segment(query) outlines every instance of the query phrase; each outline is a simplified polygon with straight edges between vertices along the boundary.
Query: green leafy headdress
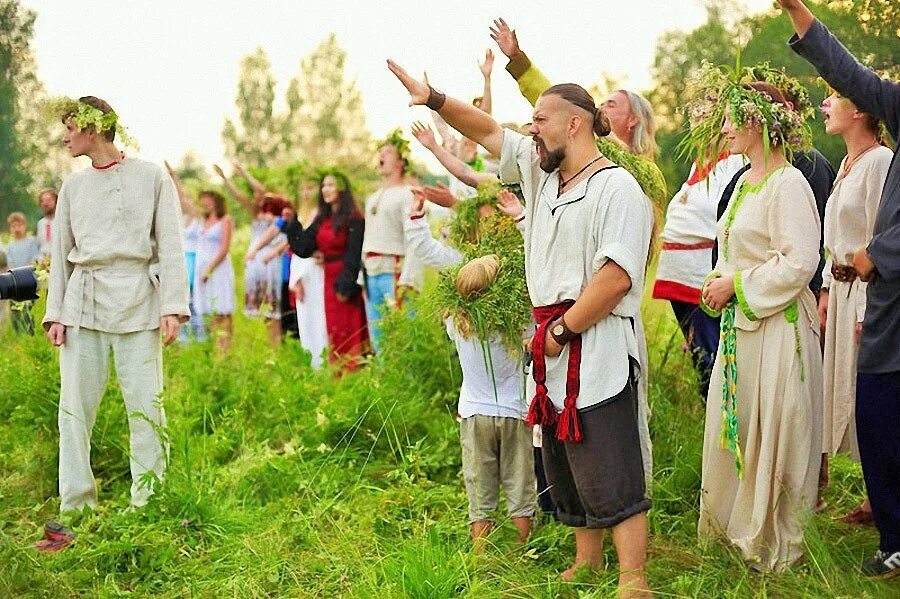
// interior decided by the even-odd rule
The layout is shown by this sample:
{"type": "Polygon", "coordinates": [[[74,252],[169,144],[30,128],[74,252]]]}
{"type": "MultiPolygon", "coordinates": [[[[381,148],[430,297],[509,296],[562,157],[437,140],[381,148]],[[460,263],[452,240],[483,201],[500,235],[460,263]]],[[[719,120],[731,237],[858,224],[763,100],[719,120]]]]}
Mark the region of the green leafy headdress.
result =
{"type": "Polygon", "coordinates": [[[410,164],[410,146],[409,141],[404,137],[400,127],[393,130],[379,143],[379,147],[382,147],[386,145],[391,145],[395,147],[400,157],[404,162],[404,172],[408,171],[410,164]]]}
{"type": "Polygon", "coordinates": [[[487,181],[478,186],[476,196],[463,200],[454,206],[456,216],[450,225],[449,242],[465,256],[462,264],[442,271],[437,285],[426,299],[426,304],[444,317],[450,316],[463,337],[477,335],[482,341],[497,336],[510,351],[520,351],[522,335],[531,322],[531,305],[525,281],[524,242],[514,220],[498,210],[483,216],[478,213],[482,206],[497,207],[497,195],[501,188],[498,181],[487,181]],[[499,269],[491,285],[482,291],[469,297],[463,297],[457,289],[456,280],[460,269],[470,260],[495,254],[499,259],[499,269]]]}
{"type": "Polygon", "coordinates": [[[91,128],[99,134],[110,131],[114,131],[123,144],[127,146],[137,148],[138,144],[128,133],[126,129],[119,123],[118,116],[115,111],[104,112],[95,107],[76,99],[62,96],[46,100],[41,107],[48,118],[58,121],[72,121],[80,132],[91,128]]]}
{"type": "Polygon", "coordinates": [[[706,62],[689,81],[686,90],[687,103],[684,108],[690,122],[690,129],[678,147],[681,152],[695,158],[702,164],[709,162],[720,150],[723,139],[721,129],[726,116],[739,128],[758,126],[762,130],[764,147],[767,153],[772,146],[779,145],[789,156],[793,151],[811,148],[811,132],[806,121],[814,113],[807,91],[796,79],[789,76],[782,70],[775,69],[764,63],[749,67],[741,67],[740,62],[734,67],[716,66],[706,62]],[[794,110],[776,101],[767,93],[747,86],[754,82],[769,83],[794,103],[794,110]]]}

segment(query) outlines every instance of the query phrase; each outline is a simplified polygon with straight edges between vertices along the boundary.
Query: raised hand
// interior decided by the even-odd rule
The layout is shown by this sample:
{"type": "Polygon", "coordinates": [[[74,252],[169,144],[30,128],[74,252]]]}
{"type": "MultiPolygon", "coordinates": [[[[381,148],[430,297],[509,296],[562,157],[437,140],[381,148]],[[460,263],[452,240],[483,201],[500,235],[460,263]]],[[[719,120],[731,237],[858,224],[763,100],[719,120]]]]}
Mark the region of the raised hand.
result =
{"type": "Polygon", "coordinates": [[[386,63],[389,69],[400,81],[406,88],[410,95],[410,99],[409,106],[420,105],[425,105],[429,97],[429,86],[423,82],[417,80],[412,77],[398,64],[389,58],[386,63]]]}
{"type": "Polygon", "coordinates": [[[423,213],[425,202],[427,199],[422,188],[412,188],[413,198],[410,208],[411,214],[415,215],[423,213]]]}
{"type": "Polygon", "coordinates": [[[492,71],[494,59],[493,53],[490,49],[486,49],[485,58],[483,62],[479,64],[479,68],[485,78],[490,78],[492,71]]]}
{"type": "Polygon", "coordinates": [[[174,171],[170,164],[169,164],[167,160],[164,160],[164,166],[167,171],[170,175],[174,175],[174,171]]]}
{"type": "Polygon", "coordinates": [[[509,190],[503,189],[497,194],[498,205],[498,209],[505,214],[515,220],[521,217],[524,212],[524,209],[516,195],[509,190]]]}
{"type": "Polygon", "coordinates": [[[503,18],[494,19],[493,25],[490,29],[490,36],[498,45],[503,54],[509,58],[516,56],[521,52],[515,31],[510,28],[503,18]]]}
{"type": "Polygon", "coordinates": [[[417,121],[411,126],[411,131],[414,137],[426,148],[430,150],[437,147],[436,139],[433,131],[426,125],[418,121],[417,121]]]}
{"type": "Polygon", "coordinates": [[[453,207],[459,200],[450,190],[447,186],[440,183],[433,186],[425,186],[421,189],[426,199],[437,205],[447,208],[453,207]]]}
{"type": "Polygon", "coordinates": [[[781,6],[783,9],[788,10],[799,8],[805,4],[800,0],[776,0],[777,4],[781,6]]]}
{"type": "Polygon", "coordinates": [[[217,164],[213,164],[213,169],[216,174],[220,177],[224,179],[226,179],[226,177],[221,167],[217,164]]]}

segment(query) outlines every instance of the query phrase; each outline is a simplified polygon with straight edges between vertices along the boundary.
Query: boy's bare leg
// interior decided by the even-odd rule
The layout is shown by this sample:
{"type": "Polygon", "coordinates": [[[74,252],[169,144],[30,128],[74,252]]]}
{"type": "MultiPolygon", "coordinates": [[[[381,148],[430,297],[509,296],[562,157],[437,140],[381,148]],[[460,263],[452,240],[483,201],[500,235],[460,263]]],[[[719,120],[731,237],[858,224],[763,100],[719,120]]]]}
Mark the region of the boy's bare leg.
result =
{"type": "Polygon", "coordinates": [[[270,343],[276,348],[280,346],[281,342],[281,320],[272,318],[270,319],[266,319],[268,334],[270,343]]]}
{"type": "Polygon", "coordinates": [[[471,523],[471,536],[475,552],[479,554],[483,552],[486,538],[490,533],[493,527],[493,522],[490,520],[482,520],[471,523]]]}
{"type": "Polygon", "coordinates": [[[620,599],[635,599],[648,598],[652,596],[649,586],[646,581],[644,571],[646,560],[648,540],[648,525],[646,513],[640,513],[629,518],[613,528],[612,533],[613,541],[618,555],[619,569],[618,595],[620,599]]]}
{"type": "Polygon", "coordinates": [[[574,564],[560,575],[564,581],[570,581],[574,578],[576,571],[583,567],[595,571],[604,569],[603,541],[604,543],[605,529],[575,528],[576,554],[574,564]]]}
{"type": "Polygon", "coordinates": [[[218,315],[213,318],[213,337],[219,349],[223,352],[227,352],[230,348],[233,329],[232,319],[231,315],[218,315]]]}
{"type": "Polygon", "coordinates": [[[519,532],[519,536],[516,543],[523,544],[527,542],[531,527],[531,517],[517,517],[512,519],[514,524],[519,532]]]}

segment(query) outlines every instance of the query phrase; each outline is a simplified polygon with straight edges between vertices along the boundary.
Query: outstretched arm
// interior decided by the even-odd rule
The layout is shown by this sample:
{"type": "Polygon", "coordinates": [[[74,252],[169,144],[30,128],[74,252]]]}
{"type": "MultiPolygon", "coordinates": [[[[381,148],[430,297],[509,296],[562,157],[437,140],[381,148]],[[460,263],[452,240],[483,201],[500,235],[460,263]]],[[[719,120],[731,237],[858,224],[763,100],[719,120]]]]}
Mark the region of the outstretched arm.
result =
{"type": "Polygon", "coordinates": [[[234,166],[235,170],[244,178],[246,179],[256,197],[261,196],[267,192],[267,188],[249,172],[242,163],[235,161],[234,166]]]}
{"type": "Polygon", "coordinates": [[[251,215],[254,213],[254,206],[252,200],[241,191],[237,187],[230,178],[225,175],[220,165],[214,164],[213,169],[223,180],[223,182],[230,195],[251,215]]]}
{"type": "Polygon", "coordinates": [[[552,85],[548,78],[535,66],[531,62],[527,55],[520,48],[515,31],[511,29],[504,19],[500,18],[495,20],[493,25],[490,29],[490,36],[498,45],[503,53],[510,59],[506,69],[517,82],[521,93],[533,106],[542,93],[552,85]]]}
{"type": "Polygon", "coordinates": [[[200,213],[197,207],[186,192],[180,178],[168,162],[164,160],[164,165],[174,184],[178,195],[181,207],[183,213],[187,215],[192,219],[199,219],[200,213]]]}
{"type": "Polygon", "coordinates": [[[469,103],[444,96],[426,84],[413,78],[399,65],[388,59],[388,67],[408,90],[411,98],[410,105],[427,105],[434,110],[452,127],[468,138],[481,145],[492,154],[500,155],[503,139],[503,129],[492,117],[469,103]],[[433,100],[428,102],[430,94],[433,100]]]}
{"type": "Polygon", "coordinates": [[[487,48],[484,62],[479,64],[480,71],[482,72],[484,79],[484,89],[480,109],[489,115],[492,114],[492,103],[491,80],[494,58],[492,51],[487,48]]]}
{"type": "Polygon", "coordinates": [[[814,16],[801,0],[776,0],[779,5],[783,8],[790,18],[797,34],[801,38],[805,35],[815,20],[814,16]]]}
{"type": "Polygon", "coordinates": [[[462,160],[437,143],[433,131],[421,122],[415,122],[412,127],[412,134],[421,144],[433,154],[449,173],[467,185],[475,188],[483,181],[496,178],[492,175],[477,172],[462,160]]]}

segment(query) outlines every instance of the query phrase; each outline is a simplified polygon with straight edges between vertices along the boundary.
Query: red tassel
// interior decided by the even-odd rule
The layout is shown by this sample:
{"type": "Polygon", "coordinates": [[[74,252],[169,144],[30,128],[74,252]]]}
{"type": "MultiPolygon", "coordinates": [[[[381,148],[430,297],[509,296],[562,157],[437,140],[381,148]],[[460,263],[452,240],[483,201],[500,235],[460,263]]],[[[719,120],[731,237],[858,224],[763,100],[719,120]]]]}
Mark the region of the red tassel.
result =
{"type": "Polygon", "coordinates": [[[538,384],[535,395],[531,403],[528,414],[526,418],[526,423],[531,426],[540,425],[549,428],[555,426],[558,419],[558,415],[555,408],[549,398],[548,392],[545,384],[538,384]]]}
{"type": "Polygon", "coordinates": [[[566,398],[566,406],[559,417],[557,428],[557,440],[565,442],[581,442],[583,439],[580,423],[580,419],[573,399],[566,398]]]}

